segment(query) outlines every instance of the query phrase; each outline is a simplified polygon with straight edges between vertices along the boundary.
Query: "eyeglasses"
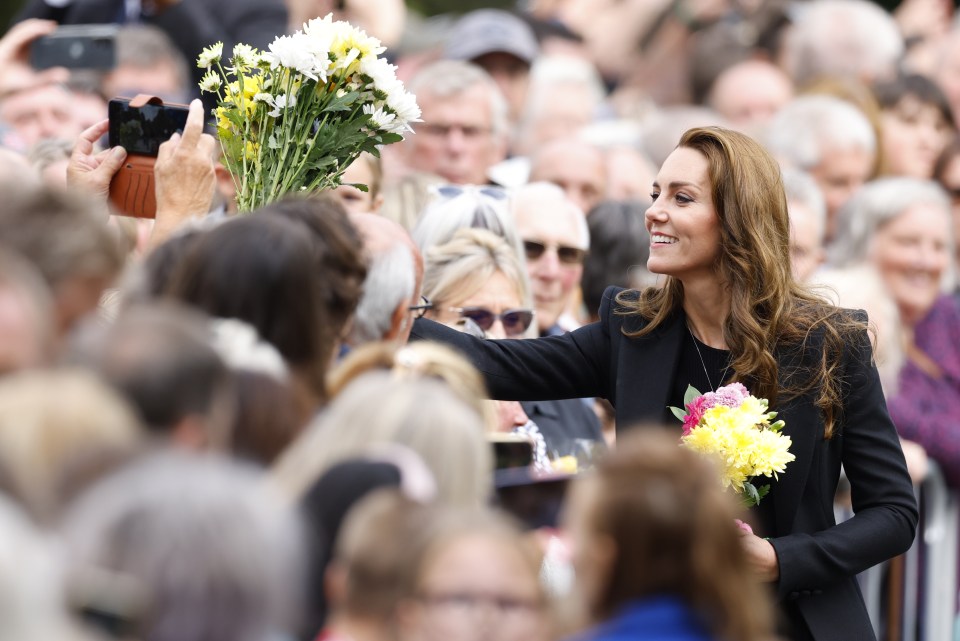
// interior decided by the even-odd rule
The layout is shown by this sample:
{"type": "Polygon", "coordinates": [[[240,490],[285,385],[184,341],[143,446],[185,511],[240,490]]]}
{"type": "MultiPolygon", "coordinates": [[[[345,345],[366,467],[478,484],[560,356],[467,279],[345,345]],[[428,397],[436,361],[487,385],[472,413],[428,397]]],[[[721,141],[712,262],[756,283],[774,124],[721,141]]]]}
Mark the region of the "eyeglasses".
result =
{"type": "Polygon", "coordinates": [[[425,315],[427,311],[432,310],[434,306],[425,296],[421,296],[418,305],[409,306],[408,310],[414,314],[415,318],[421,318],[425,315]]]}
{"type": "Polygon", "coordinates": [[[433,123],[419,123],[416,127],[416,132],[429,136],[440,138],[446,138],[452,131],[459,131],[465,139],[476,139],[491,134],[494,130],[490,127],[486,127],[475,125],[443,124],[433,123]]]}
{"type": "Polygon", "coordinates": [[[481,307],[463,307],[459,308],[451,308],[451,310],[459,313],[462,318],[466,318],[472,321],[484,331],[489,331],[496,320],[500,320],[507,336],[518,336],[524,333],[531,325],[535,312],[531,309],[509,309],[500,314],[495,314],[491,310],[481,307]]]}
{"type": "Polygon", "coordinates": [[[505,188],[496,185],[448,184],[433,185],[430,190],[436,195],[449,199],[457,197],[467,193],[487,196],[496,200],[506,200],[509,194],[505,188]]]}
{"type": "Polygon", "coordinates": [[[555,248],[560,262],[567,265],[579,265],[583,263],[588,253],[587,250],[569,246],[559,245],[548,245],[539,241],[525,240],[523,242],[526,256],[528,260],[533,261],[537,260],[542,257],[548,248],[555,248]]]}
{"type": "Polygon", "coordinates": [[[542,604],[539,600],[505,595],[463,592],[420,594],[418,599],[432,608],[435,613],[460,627],[473,624],[476,616],[482,612],[495,612],[501,624],[515,624],[523,622],[530,616],[535,616],[542,608],[542,604]]]}

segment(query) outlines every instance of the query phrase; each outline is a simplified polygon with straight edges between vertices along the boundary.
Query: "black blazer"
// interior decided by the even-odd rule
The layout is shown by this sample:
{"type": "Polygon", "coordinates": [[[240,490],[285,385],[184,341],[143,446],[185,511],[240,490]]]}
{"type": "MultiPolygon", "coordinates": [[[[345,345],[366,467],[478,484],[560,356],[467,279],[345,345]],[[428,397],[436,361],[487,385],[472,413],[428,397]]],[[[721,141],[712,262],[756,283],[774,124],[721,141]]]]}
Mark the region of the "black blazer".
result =
{"type": "MultiPolygon", "coordinates": [[[[917,505],[896,431],[888,414],[866,332],[845,349],[840,376],[846,381],[843,414],[833,438],[825,441],[823,419],[809,394],[772,408],[785,423],[796,459],[772,485],[767,501],[773,509],[771,541],[779,559],[780,577],[775,587],[778,600],[793,603],[786,611],[799,613],[816,641],[872,641],[875,637],[854,575],[907,550],[912,543],[918,519],[917,505]],[[832,505],[842,465],[849,480],[855,517],[836,526],[832,505]]],[[[616,409],[618,431],[639,424],[664,424],[669,416],[666,409],[683,337],[685,318],[681,313],[644,338],[628,338],[621,332],[642,327],[644,321],[637,316],[617,313],[614,299],[621,289],[607,288],[601,305],[599,321],[562,336],[528,340],[483,341],[432,322],[416,322],[413,337],[452,343],[466,353],[483,374],[494,398],[510,400],[552,399],[597,396],[609,399],[616,409]]],[[[777,354],[781,364],[796,358],[816,358],[816,336],[803,354],[777,354]]],[[[671,416],[667,425],[680,424],[671,416]]]]}

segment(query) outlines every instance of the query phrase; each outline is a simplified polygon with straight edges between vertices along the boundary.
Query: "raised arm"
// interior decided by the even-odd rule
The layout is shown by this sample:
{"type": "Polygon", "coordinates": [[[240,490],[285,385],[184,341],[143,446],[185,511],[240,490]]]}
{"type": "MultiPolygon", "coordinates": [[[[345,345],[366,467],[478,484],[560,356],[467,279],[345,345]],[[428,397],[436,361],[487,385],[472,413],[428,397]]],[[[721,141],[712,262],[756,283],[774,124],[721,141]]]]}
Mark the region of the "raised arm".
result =
{"type": "Polygon", "coordinates": [[[420,319],[414,325],[411,338],[415,340],[431,340],[448,344],[463,353],[483,375],[492,398],[503,400],[531,401],[600,396],[607,397],[613,383],[609,380],[610,340],[605,327],[598,322],[561,336],[534,339],[492,340],[480,339],[426,319],[420,319]]]}

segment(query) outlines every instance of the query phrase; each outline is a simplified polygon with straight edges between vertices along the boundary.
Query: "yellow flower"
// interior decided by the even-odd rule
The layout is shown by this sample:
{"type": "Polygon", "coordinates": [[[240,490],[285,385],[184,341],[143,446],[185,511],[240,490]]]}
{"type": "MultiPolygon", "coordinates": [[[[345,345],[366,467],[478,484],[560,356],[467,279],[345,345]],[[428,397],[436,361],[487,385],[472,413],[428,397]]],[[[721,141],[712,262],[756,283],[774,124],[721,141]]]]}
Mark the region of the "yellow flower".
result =
{"type": "Polygon", "coordinates": [[[244,110],[247,116],[251,115],[257,106],[254,97],[261,92],[262,78],[259,74],[242,75],[243,85],[241,92],[240,81],[234,81],[228,85],[225,98],[233,103],[240,109],[244,110]]]}

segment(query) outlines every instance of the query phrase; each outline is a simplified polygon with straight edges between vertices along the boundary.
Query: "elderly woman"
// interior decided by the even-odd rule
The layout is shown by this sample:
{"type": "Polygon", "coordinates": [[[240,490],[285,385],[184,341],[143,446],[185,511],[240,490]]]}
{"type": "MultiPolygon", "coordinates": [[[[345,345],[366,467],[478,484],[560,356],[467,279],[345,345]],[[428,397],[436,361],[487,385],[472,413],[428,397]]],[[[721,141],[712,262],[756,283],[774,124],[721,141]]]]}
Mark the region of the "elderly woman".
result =
{"type": "MultiPolygon", "coordinates": [[[[424,296],[434,304],[427,317],[450,326],[465,324],[478,328],[490,339],[525,338],[535,335],[534,312],[530,304],[531,297],[524,268],[517,254],[505,240],[486,230],[464,229],[456,233],[451,241],[427,251],[423,289],[424,296]]],[[[600,442],[602,437],[596,416],[579,400],[568,399],[560,401],[537,401],[523,404],[500,402],[501,430],[519,429],[541,433],[546,454],[566,455],[574,453],[577,438],[600,442]],[[536,424],[536,429],[526,425],[528,417],[536,424]]]]}
{"type": "Polygon", "coordinates": [[[950,288],[952,254],[950,204],[946,195],[936,183],[906,178],[890,178],[876,181],[864,187],[842,212],[837,240],[830,249],[831,261],[835,266],[842,267],[866,263],[876,270],[897,307],[906,335],[906,361],[899,373],[897,393],[887,401],[890,413],[901,435],[922,445],[941,465],[952,485],[960,485],[960,448],[956,436],[960,426],[960,308],[955,300],[946,294],[950,288]]]}
{"type": "Polygon", "coordinates": [[[780,601],[786,637],[819,641],[875,638],[855,575],[910,548],[918,519],[917,506],[896,431],[886,409],[863,314],[834,307],[796,282],[790,270],[788,211],[778,164],[757,142],[735,131],[713,127],[688,130],[660,169],[652,189],[653,203],[644,216],[652,239],[648,270],[665,276],[662,287],[641,290],[607,290],[598,321],[562,336],[530,340],[483,341],[420,319],[413,335],[457,344],[472,357],[495,397],[510,399],[604,397],[616,407],[618,429],[653,422],[677,426],[667,407],[682,406],[687,386],[710,391],[732,381],[743,382],[755,396],[766,398],[785,424],[796,460],[771,486],[770,494],[750,515],[762,534],[744,533],[740,539],[758,579],[768,581],[780,601]],[[842,465],[851,483],[855,516],[837,527],[832,506],[842,465]]]}

